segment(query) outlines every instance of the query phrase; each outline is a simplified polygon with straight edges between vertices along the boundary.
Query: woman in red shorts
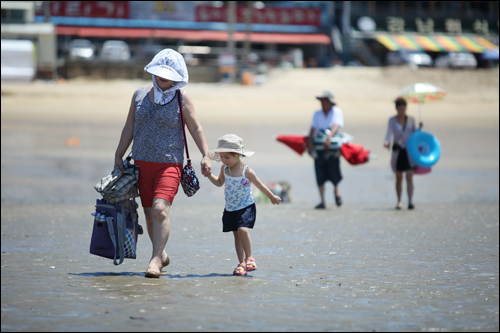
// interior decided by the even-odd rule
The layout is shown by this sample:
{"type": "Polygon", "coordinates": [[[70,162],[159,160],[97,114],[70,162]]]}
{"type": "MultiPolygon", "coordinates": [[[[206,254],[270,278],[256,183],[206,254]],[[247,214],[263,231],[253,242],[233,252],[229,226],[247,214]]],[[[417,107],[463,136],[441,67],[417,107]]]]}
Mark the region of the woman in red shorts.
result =
{"type": "Polygon", "coordinates": [[[156,55],[144,70],[152,75],[153,85],[146,87],[140,87],[133,95],[127,119],[115,155],[115,166],[122,167],[122,158],[133,140],[132,154],[135,164],[139,166],[139,190],[142,204],[146,218],[146,225],[153,247],[152,255],[145,277],[156,278],[160,277],[161,269],[170,263],[170,259],[165,250],[170,230],[169,211],[179,187],[184,157],[184,146],[177,94],[180,94],[183,111],[183,115],[186,125],[202,155],[201,168],[203,175],[211,175],[211,164],[207,157],[208,149],[203,130],[197,118],[192,101],[188,94],[180,89],[188,84],[188,75],[187,68],[182,55],[171,49],[164,49],[156,55]]]}

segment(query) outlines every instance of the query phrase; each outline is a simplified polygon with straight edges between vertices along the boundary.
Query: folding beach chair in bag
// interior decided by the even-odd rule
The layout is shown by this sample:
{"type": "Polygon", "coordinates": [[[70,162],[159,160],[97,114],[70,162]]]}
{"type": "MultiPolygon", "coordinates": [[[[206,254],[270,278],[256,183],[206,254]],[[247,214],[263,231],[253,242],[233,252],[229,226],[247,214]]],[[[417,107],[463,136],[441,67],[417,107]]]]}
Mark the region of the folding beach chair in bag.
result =
{"type": "Polygon", "coordinates": [[[132,156],[130,154],[123,163],[124,168],[123,172],[118,166],[107,176],[101,179],[101,181],[95,185],[95,189],[104,197],[96,201],[96,211],[92,215],[95,217],[89,253],[111,259],[115,265],[121,264],[125,258],[136,259],[136,253],[138,235],[143,233],[142,228],[138,222],[137,204],[135,201],[135,197],[139,196],[137,185],[139,170],[137,166],[130,163],[132,156]]]}
{"type": "Polygon", "coordinates": [[[115,265],[119,265],[123,262],[125,258],[136,259],[136,254],[138,235],[142,232],[138,223],[137,204],[134,199],[123,200],[118,204],[109,204],[103,199],[98,199],[96,203],[96,212],[91,214],[95,216],[90,248],[90,253],[99,256],[112,259],[115,265]]]}

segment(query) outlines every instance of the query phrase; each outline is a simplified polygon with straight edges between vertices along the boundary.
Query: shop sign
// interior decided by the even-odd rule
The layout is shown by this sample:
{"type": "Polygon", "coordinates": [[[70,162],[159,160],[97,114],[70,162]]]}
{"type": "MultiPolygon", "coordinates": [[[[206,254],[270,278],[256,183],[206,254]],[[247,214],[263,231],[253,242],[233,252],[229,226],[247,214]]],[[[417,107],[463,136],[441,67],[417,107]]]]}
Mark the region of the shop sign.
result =
{"type": "MultiPolygon", "coordinates": [[[[321,12],[319,9],[311,8],[293,8],[271,7],[265,7],[261,9],[252,9],[252,23],[269,24],[303,25],[307,25],[320,26],[321,22],[321,12]]],[[[227,22],[227,6],[217,7],[200,5],[196,7],[195,17],[197,22],[227,22]]],[[[246,18],[249,14],[249,9],[245,6],[237,6],[236,11],[236,23],[246,23],[246,18]]]]}
{"type": "MultiPolygon", "coordinates": [[[[111,18],[120,18],[125,19],[129,18],[129,1],[50,1],[50,16],[57,16],[80,17],[111,18]]],[[[44,16],[43,6],[36,12],[36,15],[44,16]]]]}
{"type": "Polygon", "coordinates": [[[401,33],[409,31],[415,31],[424,34],[429,34],[437,32],[444,32],[448,33],[459,34],[463,32],[462,29],[465,24],[466,26],[466,30],[478,34],[487,35],[491,33],[488,21],[483,19],[477,19],[463,22],[462,20],[455,18],[447,18],[443,20],[434,20],[430,18],[416,18],[412,23],[412,20],[406,20],[402,17],[387,16],[386,21],[386,28],[388,32],[395,33],[401,33]],[[406,23],[410,24],[414,23],[413,26],[408,27],[406,23]]]}

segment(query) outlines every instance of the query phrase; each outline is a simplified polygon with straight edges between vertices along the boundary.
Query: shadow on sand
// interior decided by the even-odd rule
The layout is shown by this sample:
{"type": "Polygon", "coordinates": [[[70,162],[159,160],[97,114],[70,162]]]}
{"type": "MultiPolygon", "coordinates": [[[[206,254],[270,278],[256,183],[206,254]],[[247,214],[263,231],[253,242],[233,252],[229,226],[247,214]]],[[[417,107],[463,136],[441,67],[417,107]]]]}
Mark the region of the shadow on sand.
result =
{"type": "MultiPolygon", "coordinates": [[[[139,276],[144,277],[146,273],[128,272],[93,272],[89,273],[68,273],[69,275],[89,277],[117,276],[122,276],[126,277],[135,276],[139,276]]],[[[177,274],[177,275],[162,274],[161,276],[167,277],[171,279],[182,279],[189,278],[193,279],[200,278],[226,277],[234,276],[231,274],[224,274],[212,273],[205,275],[199,275],[195,274],[181,275],[177,274]]],[[[249,274],[247,277],[251,277],[249,274]]]]}
{"type": "Polygon", "coordinates": [[[145,273],[129,272],[95,272],[91,273],[68,273],[69,275],[80,276],[94,277],[113,276],[128,276],[126,277],[133,276],[144,276],[145,273]]]}

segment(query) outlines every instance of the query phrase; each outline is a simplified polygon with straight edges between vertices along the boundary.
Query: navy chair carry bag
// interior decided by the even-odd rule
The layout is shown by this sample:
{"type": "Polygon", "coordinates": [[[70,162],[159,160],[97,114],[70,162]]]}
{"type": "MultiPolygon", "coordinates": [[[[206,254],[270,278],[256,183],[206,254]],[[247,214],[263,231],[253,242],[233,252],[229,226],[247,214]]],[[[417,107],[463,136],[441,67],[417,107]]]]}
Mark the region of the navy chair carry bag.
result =
{"type": "Polygon", "coordinates": [[[95,217],[90,247],[90,253],[99,256],[112,259],[115,265],[121,264],[125,258],[136,259],[136,254],[138,234],[143,234],[138,222],[137,205],[134,199],[124,200],[117,204],[112,204],[107,202],[103,199],[97,199],[96,206],[96,212],[92,214],[95,217]]]}

